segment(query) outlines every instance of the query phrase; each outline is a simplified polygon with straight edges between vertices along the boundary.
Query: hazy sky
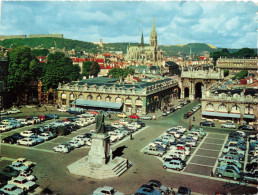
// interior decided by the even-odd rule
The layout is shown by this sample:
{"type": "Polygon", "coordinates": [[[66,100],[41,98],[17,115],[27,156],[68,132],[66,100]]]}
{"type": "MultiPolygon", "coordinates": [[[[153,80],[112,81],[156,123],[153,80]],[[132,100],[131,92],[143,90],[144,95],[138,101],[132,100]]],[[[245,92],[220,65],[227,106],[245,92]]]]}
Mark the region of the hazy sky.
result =
{"type": "Polygon", "coordinates": [[[257,5],[251,1],[156,1],[57,1],[16,1],[0,0],[1,15],[0,24],[0,35],[13,35],[46,34],[51,33],[64,34],[64,38],[74,39],[83,41],[98,42],[101,37],[104,42],[140,42],[141,33],[143,31],[145,43],[149,43],[149,36],[151,31],[153,16],[155,17],[159,45],[171,45],[193,43],[204,43],[211,44],[217,47],[238,48],[246,47],[257,48],[257,5]]]}

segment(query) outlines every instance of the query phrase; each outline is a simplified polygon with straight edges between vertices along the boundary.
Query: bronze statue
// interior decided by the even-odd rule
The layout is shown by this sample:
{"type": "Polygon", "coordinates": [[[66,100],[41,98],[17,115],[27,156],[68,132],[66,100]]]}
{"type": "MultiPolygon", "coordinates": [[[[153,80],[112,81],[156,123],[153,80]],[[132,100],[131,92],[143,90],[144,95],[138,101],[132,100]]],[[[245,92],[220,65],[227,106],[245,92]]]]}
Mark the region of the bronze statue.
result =
{"type": "Polygon", "coordinates": [[[96,131],[97,133],[101,133],[104,134],[105,132],[105,126],[104,119],[104,115],[101,110],[96,117],[96,131]]]}

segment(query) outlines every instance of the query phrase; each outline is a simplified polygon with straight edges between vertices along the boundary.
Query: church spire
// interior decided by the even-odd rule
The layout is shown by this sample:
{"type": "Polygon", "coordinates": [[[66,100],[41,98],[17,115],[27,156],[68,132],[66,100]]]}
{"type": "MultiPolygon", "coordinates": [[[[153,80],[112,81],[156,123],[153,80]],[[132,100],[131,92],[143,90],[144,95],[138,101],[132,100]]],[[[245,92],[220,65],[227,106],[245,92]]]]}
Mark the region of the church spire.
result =
{"type": "Polygon", "coordinates": [[[144,40],[143,33],[142,31],[141,42],[141,47],[144,47],[144,40]]]}
{"type": "Polygon", "coordinates": [[[155,27],[155,19],[153,16],[153,23],[152,30],[150,36],[150,46],[157,46],[157,35],[155,27]]]}

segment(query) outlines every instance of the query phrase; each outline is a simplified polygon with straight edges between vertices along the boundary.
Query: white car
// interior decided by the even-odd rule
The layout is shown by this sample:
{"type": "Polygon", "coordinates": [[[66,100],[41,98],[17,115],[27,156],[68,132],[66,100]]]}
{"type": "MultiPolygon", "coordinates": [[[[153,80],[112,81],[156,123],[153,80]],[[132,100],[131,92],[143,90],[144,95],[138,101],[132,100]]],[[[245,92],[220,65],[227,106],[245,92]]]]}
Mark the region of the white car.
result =
{"type": "Polygon", "coordinates": [[[135,125],[129,124],[128,123],[127,127],[132,130],[135,131],[139,130],[138,129],[135,125]]]}
{"type": "Polygon", "coordinates": [[[30,137],[31,135],[35,135],[34,134],[32,131],[28,130],[21,132],[20,134],[25,137],[30,137]]]}
{"type": "Polygon", "coordinates": [[[29,161],[25,158],[19,158],[12,162],[12,164],[13,164],[17,162],[19,162],[23,164],[28,167],[31,167],[35,164],[33,162],[29,161]]]}
{"type": "Polygon", "coordinates": [[[38,137],[44,139],[46,141],[52,139],[52,137],[47,133],[40,133],[42,134],[38,135],[38,137]]]}
{"type": "Polygon", "coordinates": [[[75,140],[70,140],[68,143],[75,148],[78,148],[82,146],[80,142],[78,142],[75,140]]]}
{"type": "Polygon", "coordinates": [[[115,122],[110,125],[113,127],[118,128],[123,127],[123,124],[120,124],[119,122],[115,122]]]}
{"type": "Polygon", "coordinates": [[[69,148],[64,145],[59,145],[53,148],[54,153],[55,152],[67,153],[71,150],[69,148]]]}
{"type": "Polygon", "coordinates": [[[58,112],[67,112],[67,109],[63,107],[59,107],[61,108],[57,109],[58,112]]]}
{"type": "Polygon", "coordinates": [[[113,131],[110,131],[107,133],[111,136],[113,136],[117,138],[117,140],[120,140],[124,138],[124,135],[121,133],[119,133],[119,134],[113,131]]]}
{"type": "Polygon", "coordinates": [[[164,134],[161,138],[163,142],[164,141],[171,143],[175,141],[175,138],[172,136],[164,136],[164,134]]]}
{"type": "MultiPolygon", "coordinates": [[[[79,144],[80,146],[87,145],[87,143],[89,140],[86,141],[86,139],[89,139],[89,138],[83,138],[83,139],[80,139],[80,138],[73,138],[71,141],[74,141],[79,144]],[[85,139],[85,140],[84,140],[85,139]]],[[[70,142],[69,142],[71,144],[70,142]]]]}
{"type": "Polygon", "coordinates": [[[24,138],[19,140],[18,139],[17,144],[23,145],[32,146],[37,144],[37,140],[30,138],[24,138]]]}
{"type": "Polygon", "coordinates": [[[36,176],[29,174],[31,173],[24,172],[22,172],[18,175],[25,178],[29,181],[36,181],[37,180],[36,176]]]}
{"type": "Polygon", "coordinates": [[[137,129],[140,129],[142,126],[136,122],[132,122],[131,125],[133,125],[137,127],[137,129]]]}
{"type": "Polygon", "coordinates": [[[122,119],[121,120],[120,118],[119,123],[123,125],[128,125],[129,122],[122,119]]]}
{"type": "Polygon", "coordinates": [[[84,122],[85,121],[79,120],[78,120],[74,123],[77,125],[81,127],[82,127],[86,126],[84,122]]]}
{"type": "Polygon", "coordinates": [[[10,130],[12,128],[5,126],[7,125],[0,125],[0,132],[4,132],[10,130]]]}
{"type": "Polygon", "coordinates": [[[182,155],[174,153],[167,153],[163,155],[162,158],[164,160],[174,158],[179,158],[183,161],[186,161],[186,159],[184,155],[182,155]]]}
{"type": "Polygon", "coordinates": [[[188,130],[182,126],[177,126],[177,127],[178,130],[176,131],[185,132],[188,130]]]}
{"type": "Polygon", "coordinates": [[[28,181],[25,177],[19,176],[15,178],[9,181],[8,180],[8,184],[13,184],[20,188],[25,192],[29,191],[36,187],[36,183],[31,181],[28,181]]]}
{"type": "Polygon", "coordinates": [[[7,111],[6,110],[7,114],[12,114],[21,113],[21,111],[15,108],[12,109],[7,111]]]}
{"type": "Polygon", "coordinates": [[[231,128],[235,129],[236,127],[236,125],[235,125],[230,122],[226,122],[225,124],[221,124],[221,128],[231,128]]]}
{"type": "Polygon", "coordinates": [[[102,187],[100,187],[95,190],[92,195],[124,195],[124,193],[117,191],[112,187],[106,186],[102,187]]]}
{"type": "Polygon", "coordinates": [[[21,119],[15,119],[24,125],[28,125],[28,123],[27,119],[23,118],[19,118],[21,119]]]}

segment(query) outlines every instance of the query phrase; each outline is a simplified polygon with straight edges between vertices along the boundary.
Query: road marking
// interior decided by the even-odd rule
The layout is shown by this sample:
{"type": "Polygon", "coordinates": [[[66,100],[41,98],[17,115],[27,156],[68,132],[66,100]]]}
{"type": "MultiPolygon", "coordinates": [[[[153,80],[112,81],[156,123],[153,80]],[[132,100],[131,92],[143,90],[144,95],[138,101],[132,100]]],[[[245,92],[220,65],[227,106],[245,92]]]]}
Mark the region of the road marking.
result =
{"type": "MultiPolygon", "coordinates": [[[[222,154],[222,152],[224,148],[223,145],[224,147],[228,139],[228,136],[230,135],[227,135],[224,142],[222,146],[219,154],[217,158],[218,159],[222,154]]],[[[215,171],[218,165],[218,160],[216,160],[215,164],[212,171],[213,173],[214,175],[215,173],[215,171]]]]}
{"type": "Polygon", "coordinates": [[[221,151],[220,150],[216,150],[204,148],[198,148],[202,150],[217,151],[221,151]]]}
{"type": "MultiPolygon", "coordinates": [[[[186,164],[188,164],[195,155],[199,148],[201,147],[202,143],[204,143],[204,141],[207,137],[209,134],[208,132],[204,139],[202,139],[202,140],[197,147],[196,147],[194,152],[187,161],[186,164]]],[[[183,172],[185,170],[184,168],[183,172]]]]}
{"type": "Polygon", "coordinates": [[[209,133],[209,135],[226,135],[228,134],[215,133],[209,133]]]}
{"type": "Polygon", "coordinates": [[[247,140],[247,146],[245,156],[244,167],[243,171],[244,170],[245,173],[246,171],[246,166],[248,159],[249,143],[249,140],[247,140]]]}
{"type": "Polygon", "coordinates": [[[209,137],[207,138],[210,139],[223,140],[223,142],[225,138],[223,139],[213,138],[209,137]]]}
{"type": "Polygon", "coordinates": [[[194,156],[206,158],[217,159],[217,157],[213,157],[201,155],[196,155],[194,156]]]}
{"type": "Polygon", "coordinates": [[[203,142],[206,144],[219,145],[221,146],[221,144],[211,143],[203,142]]]}
{"type": "Polygon", "coordinates": [[[208,176],[196,174],[187,172],[177,171],[170,169],[165,169],[169,172],[185,175],[193,176],[201,178],[209,179],[213,180],[220,181],[228,183],[228,182],[233,183],[234,183],[245,186],[250,187],[257,187],[257,185],[255,184],[251,184],[243,182],[231,180],[220,178],[208,176]]]}
{"type": "MultiPolygon", "coordinates": [[[[130,134],[128,135],[123,139],[119,141],[114,144],[111,144],[111,148],[113,148],[117,146],[118,145],[119,145],[124,142],[128,140],[129,138],[130,140],[130,134]]],[[[133,133],[133,137],[134,136],[145,130],[145,129],[149,127],[150,126],[146,126],[137,131],[133,133]]]]}
{"type": "Polygon", "coordinates": [[[55,153],[51,150],[49,150],[36,148],[25,146],[18,145],[14,145],[3,143],[1,144],[4,145],[17,148],[23,148],[29,150],[42,151],[42,152],[55,153]]]}
{"type": "Polygon", "coordinates": [[[201,166],[214,167],[212,166],[203,164],[193,163],[188,163],[191,164],[201,166]]]}

